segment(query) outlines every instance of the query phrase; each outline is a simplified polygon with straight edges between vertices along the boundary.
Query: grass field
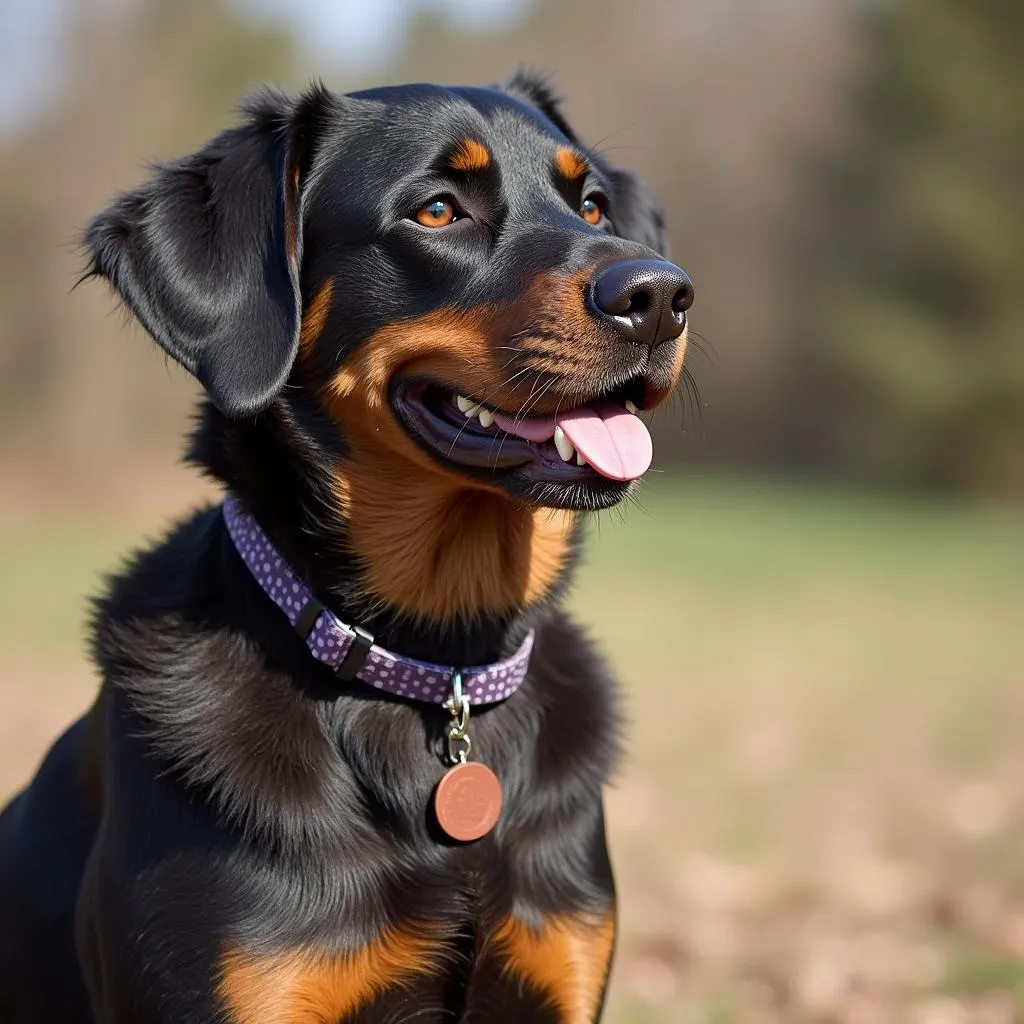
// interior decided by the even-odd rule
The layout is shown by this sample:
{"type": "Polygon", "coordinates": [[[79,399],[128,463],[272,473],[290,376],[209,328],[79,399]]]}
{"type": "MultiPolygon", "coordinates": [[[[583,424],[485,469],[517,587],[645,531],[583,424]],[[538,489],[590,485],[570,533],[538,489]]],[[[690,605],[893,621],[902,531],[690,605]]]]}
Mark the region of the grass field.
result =
{"type": "MultiPolygon", "coordinates": [[[[673,488],[651,485],[638,508],[598,519],[573,602],[620,670],[629,719],[627,759],[609,797],[613,852],[620,882],[623,928],[608,1020],[621,1023],[846,1022],[853,1024],[1011,1024],[1024,1014],[1024,511],[947,506],[750,482],[691,480],[673,488]]],[[[0,528],[0,794],[20,785],[57,729],[86,705],[94,684],[82,653],[84,595],[155,522],[31,522],[21,516],[0,528]]]]}

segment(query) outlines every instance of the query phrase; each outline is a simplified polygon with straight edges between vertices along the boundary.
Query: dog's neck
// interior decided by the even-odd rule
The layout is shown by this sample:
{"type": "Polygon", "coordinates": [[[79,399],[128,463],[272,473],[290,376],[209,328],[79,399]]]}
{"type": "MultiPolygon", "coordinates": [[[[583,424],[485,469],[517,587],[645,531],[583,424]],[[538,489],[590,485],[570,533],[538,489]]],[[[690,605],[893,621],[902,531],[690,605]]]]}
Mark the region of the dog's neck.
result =
{"type": "Polygon", "coordinates": [[[316,419],[279,406],[254,422],[231,423],[207,406],[195,432],[189,458],[238,496],[295,570],[342,619],[367,628],[381,645],[406,656],[448,664],[481,664],[504,658],[518,647],[530,626],[561,596],[576,556],[579,519],[571,513],[526,508],[499,494],[460,487],[436,474],[390,479],[388,467],[377,467],[363,474],[346,462],[316,419]]]}

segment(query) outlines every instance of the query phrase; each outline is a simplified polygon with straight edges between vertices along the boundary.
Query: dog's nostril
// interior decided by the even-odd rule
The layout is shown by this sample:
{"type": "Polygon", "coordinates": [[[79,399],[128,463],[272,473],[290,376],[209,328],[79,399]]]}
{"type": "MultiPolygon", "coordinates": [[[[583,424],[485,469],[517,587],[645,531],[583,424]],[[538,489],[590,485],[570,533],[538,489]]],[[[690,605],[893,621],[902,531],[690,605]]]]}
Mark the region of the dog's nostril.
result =
{"type": "Polygon", "coordinates": [[[672,304],[672,310],[676,313],[684,313],[692,306],[694,295],[693,286],[688,283],[678,289],[673,297],[672,304]]]}
{"type": "Polygon", "coordinates": [[[625,312],[627,314],[641,314],[646,312],[650,309],[652,302],[650,293],[645,290],[639,290],[629,295],[629,302],[625,312]]]}

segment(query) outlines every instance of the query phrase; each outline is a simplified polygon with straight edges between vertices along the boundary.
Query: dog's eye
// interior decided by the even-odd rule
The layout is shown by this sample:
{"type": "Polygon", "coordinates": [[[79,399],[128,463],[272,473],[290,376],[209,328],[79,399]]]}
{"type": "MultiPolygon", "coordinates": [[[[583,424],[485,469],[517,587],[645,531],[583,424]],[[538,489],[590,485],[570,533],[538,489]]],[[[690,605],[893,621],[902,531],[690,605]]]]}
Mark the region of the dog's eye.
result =
{"type": "Polygon", "coordinates": [[[444,228],[459,219],[454,204],[445,199],[436,198],[421,207],[415,214],[416,221],[423,226],[431,228],[444,228]]]}
{"type": "Polygon", "coordinates": [[[587,223],[593,225],[599,224],[605,215],[606,199],[600,192],[592,192],[585,197],[580,208],[580,214],[587,223]]]}

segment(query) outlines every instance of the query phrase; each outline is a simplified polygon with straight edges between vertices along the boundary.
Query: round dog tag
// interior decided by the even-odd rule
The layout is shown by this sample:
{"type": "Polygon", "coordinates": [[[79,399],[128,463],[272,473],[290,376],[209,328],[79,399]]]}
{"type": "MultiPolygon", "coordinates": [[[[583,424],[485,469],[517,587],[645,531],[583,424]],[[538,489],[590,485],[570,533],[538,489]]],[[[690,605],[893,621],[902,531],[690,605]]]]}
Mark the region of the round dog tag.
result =
{"type": "Polygon", "coordinates": [[[496,824],[502,808],[502,794],[500,782],[492,770],[480,762],[462,762],[450,768],[441,779],[435,791],[434,806],[438,822],[445,833],[452,839],[463,842],[474,841],[486,835],[496,824]]]}

